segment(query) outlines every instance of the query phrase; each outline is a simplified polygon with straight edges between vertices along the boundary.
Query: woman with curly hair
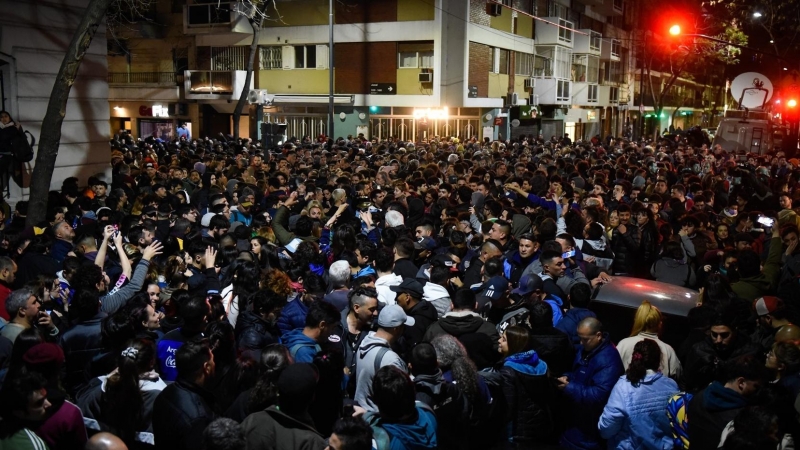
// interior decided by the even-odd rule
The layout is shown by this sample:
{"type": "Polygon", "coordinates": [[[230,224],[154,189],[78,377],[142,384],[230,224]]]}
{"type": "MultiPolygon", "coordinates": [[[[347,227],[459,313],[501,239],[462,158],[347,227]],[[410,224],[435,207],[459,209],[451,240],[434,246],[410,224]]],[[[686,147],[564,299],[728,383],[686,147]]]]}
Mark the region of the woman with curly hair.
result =
{"type": "Polygon", "coordinates": [[[235,259],[230,265],[225,278],[220,285],[225,286],[220,294],[223,300],[228,321],[235,327],[240,310],[245,310],[248,305],[241,304],[251,293],[258,290],[260,282],[260,270],[258,265],[252,261],[247,261],[240,259],[235,259]]]}

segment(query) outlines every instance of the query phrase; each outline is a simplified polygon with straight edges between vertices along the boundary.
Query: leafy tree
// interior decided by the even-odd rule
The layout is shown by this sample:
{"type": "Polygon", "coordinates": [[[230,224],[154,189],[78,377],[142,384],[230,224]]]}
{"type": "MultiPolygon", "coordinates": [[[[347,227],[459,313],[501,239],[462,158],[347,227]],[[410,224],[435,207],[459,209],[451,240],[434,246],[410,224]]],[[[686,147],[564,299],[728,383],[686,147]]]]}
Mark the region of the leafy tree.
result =
{"type": "MultiPolygon", "coordinates": [[[[680,0],[670,7],[665,8],[655,2],[640,2],[643,27],[640,34],[641,52],[646,73],[645,79],[654,107],[655,116],[659,118],[666,107],[675,107],[674,115],[693,98],[670,95],[672,89],[680,77],[708,83],[713,74],[715,66],[721,64],[736,64],[741,53],[741,47],[747,45],[748,37],[738,26],[736,22],[722,21],[719,17],[703,12],[700,2],[693,0],[680,0]],[[668,29],[676,23],[681,25],[681,36],[669,36],[668,29]],[[654,71],[667,76],[665,81],[657,86],[654,82],[654,71]]],[[[659,130],[657,125],[653,131],[654,137],[659,130]]]]}

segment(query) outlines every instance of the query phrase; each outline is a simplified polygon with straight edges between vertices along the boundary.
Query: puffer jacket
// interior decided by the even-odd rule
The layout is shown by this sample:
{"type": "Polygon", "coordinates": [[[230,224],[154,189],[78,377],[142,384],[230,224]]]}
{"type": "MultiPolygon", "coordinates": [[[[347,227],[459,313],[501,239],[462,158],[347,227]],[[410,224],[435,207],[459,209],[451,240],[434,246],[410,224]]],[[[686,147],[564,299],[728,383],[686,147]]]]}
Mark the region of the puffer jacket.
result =
{"type": "Polygon", "coordinates": [[[693,392],[705,387],[720,375],[719,371],[724,362],[731,360],[740,356],[757,353],[759,348],[743,335],[737,334],[733,339],[724,352],[718,352],[708,336],[701,342],[693,346],[689,352],[684,365],[684,372],[686,389],[693,392]]]}
{"type": "Polygon", "coordinates": [[[639,229],[635,229],[632,231],[634,239],[637,243],[637,251],[634,256],[635,260],[633,262],[635,266],[634,272],[637,277],[648,278],[648,271],[652,264],[657,260],[658,256],[659,236],[657,228],[651,221],[639,229]]]}
{"type": "Polygon", "coordinates": [[[569,336],[554,327],[539,327],[531,330],[529,340],[531,348],[536,351],[541,360],[547,362],[551,375],[556,377],[568,372],[571,368],[574,357],[574,349],[571,343],[569,336]]]}
{"type": "Polygon", "coordinates": [[[621,233],[618,228],[613,229],[611,240],[611,246],[614,256],[613,271],[615,276],[623,274],[632,275],[635,273],[636,261],[638,250],[638,246],[633,235],[635,229],[633,225],[626,225],[626,233],[621,233]]]}
{"type": "Polygon", "coordinates": [[[282,310],[277,322],[277,323],[282,335],[286,334],[295,329],[304,327],[306,316],[308,311],[308,307],[299,296],[293,300],[288,302],[286,306],[282,310]]]}
{"type": "Polygon", "coordinates": [[[156,449],[173,450],[187,450],[201,448],[204,442],[203,433],[208,424],[215,420],[218,416],[214,406],[214,399],[213,394],[198,385],[183,380],[179,380],[161,391],[154,403],[152,420],[156,449]]]}
{"type": "Polygon", "coordinates": [[[252,311],[245,311],[239,314],[235,331],[237,346],[238,350],[258,350],[277,342],[277,334],[271,325],[252,311]]]}
{"type": "Polygon", "coordinates": [[[572,414],[568,420],[567,427],[558,443],[564,448],[578,450],[599,450],[603,448],[597,424],[613,388],[619,378],[624,372],[623,365],[618,352],[609,337],[607,333],[603,333],[603,342],[586,355],[583,350],[583,346],[579,347],[573,365],[573,370],[566,374],[569,384],[564,388],[563,393],[568,407],[572,414]]]}
{"type": "Polygon", "coordinates": [[[668,399],[679,391],[677,383],[659,372],[648,371],[644,379],[634,385],[625,376],[621,377],[614,387],[598,423],[598,428],[602,437],[608,440],[608,447],[620,450],[671,450],[673,446],[672,436],[669,422],[665,412],[668,399]]]}
{"type": "Polygon", "coordinates": [[[506,358],[500,371],[503,381],[503,390],[507,405],[507,421],[511,423],[509,441],[516,443],[531,443],[547,439],[553,431],[553,418],[551,407],[555,400],[555,393],[553,387],[548,378],[548,366],[546,362],[539,359],[535,350],[515,354],[506,358]]]}

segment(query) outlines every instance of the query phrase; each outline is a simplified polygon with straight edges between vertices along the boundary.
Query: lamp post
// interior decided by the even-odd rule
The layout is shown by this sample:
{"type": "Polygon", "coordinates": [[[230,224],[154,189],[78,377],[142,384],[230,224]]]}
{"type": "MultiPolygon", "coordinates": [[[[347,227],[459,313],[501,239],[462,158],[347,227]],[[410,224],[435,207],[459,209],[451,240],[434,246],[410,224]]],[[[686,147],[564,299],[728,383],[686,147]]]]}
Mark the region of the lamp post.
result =
{"type": "Polygon", "coordinates": [[[334,115],[334,11],[333,6],[334,0],[329,0],[329,49],[328,53],[329,61],[329,93],[328,116],[328,138],[331,143],[333,139],[334,115]]]}

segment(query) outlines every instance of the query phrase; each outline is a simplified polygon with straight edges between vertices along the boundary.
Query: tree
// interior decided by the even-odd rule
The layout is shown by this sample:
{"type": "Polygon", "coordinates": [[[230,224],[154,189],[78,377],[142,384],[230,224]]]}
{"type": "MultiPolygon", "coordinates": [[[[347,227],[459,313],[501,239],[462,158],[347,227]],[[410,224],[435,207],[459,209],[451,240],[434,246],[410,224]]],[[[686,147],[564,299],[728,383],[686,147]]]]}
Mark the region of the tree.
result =
{"type": "MultiPolygon", "coordinates": [[[[793,61],[800,53],[800,0],[761,0],[755,3],[749,0],[716,0],[708,2],[705,6],[708,12],[725,21],[736,22],[744,30],[762,31],[767,34],[761,38],[769,42],[758,42],[770,47],[776,56],[793,61]]],[[[761,33],[753,33],[754,37],[760,37],[761,33]]]]}
{"type": "Polygon", "coordinates": [[[255,57],[258,50],[258,45],[259,33],[265,20],[269,20],[273,17],[279,17],[277,13],[277,8],[273,0],[238,0],[233,11],[246,17],[253,30],[253,37],[250,45],[245,82],[234,110],[233,119],[233,133],[234,139],[239,139],[239,126],[242,113],[247,100],[253,75],[255,57]]]}
{"type": "Polygon", "coordinates": [[[83,17],[67,49],[54,84],[43,121],[36,159],[31,179],[29,207],[26,223],[27,226],[33,226],[45,220],[51,180],[55,166],[61,137],[61,130],[71,89],[83,59],[113,0],[90,0],[83,17]]]}
{"type": "MultiPolygon", "coordinates": [[[[673,115],[690,100],[688,98],[669,94],[679,78],[693,79],[707,83],[713,72],[712,68],[715,63],[727,65],[736,63],[741,53],[741,46],[747,46],[748,36],[738,28],[735,21],[724,22],[712,14],[691,13],[699,4],[690,0],[676,3],[673,8],[665,10],[653,2],[641,2],[641,13],[644,18],[658,17],[658,20],[644,21],[647,26],[642,28],[642,51],[647,80],[656,119],[660,118],[666,107],[676,107],[673,115]],[[668,32],[676,23],[689,24],[687,35],[678,34],[667,38],[668,32]],[[668,77],[657,88],[654,84],[653,70],[668,77]],[[691,17],[690,21],[682,17],[691,17]],[[648,29],[654,31],[651,35],[648,29]]],[[[659,126],[655,126],[652,133],[655,139],[659,130],[659,126]]]]}

